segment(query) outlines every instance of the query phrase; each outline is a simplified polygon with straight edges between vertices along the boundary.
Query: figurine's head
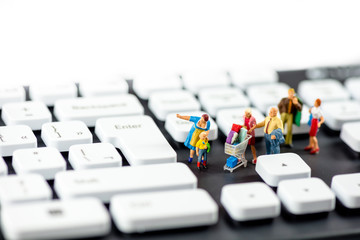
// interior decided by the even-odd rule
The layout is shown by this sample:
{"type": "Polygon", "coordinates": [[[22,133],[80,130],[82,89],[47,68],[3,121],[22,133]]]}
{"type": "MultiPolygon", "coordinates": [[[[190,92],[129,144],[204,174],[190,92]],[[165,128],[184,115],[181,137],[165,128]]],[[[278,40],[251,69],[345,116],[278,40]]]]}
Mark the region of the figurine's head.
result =
{"type": "Polygon", "coordinates": [[[252,112],[251,108],[247,108],[246,110],[245,108],[245,117],[247,118],[251,118],[252,114],[252,112]]]}
{"type": "Polygon", "coordinates": [[[210,119],[209,118],[208,114],[203,114],[201,118],[202,121],[206,122],[210,119]]]}
{"type": "Polygon", "coordinates": [[[276,107],[272,107],[270,110],[269,115],[271,117],[276,117],[277,115],[278,110],[277,109],[276,107]]]}
{"type": "Polygon", "coordinates": [[[294,98],[295,94],[295,92],[294,88],[290,88],[288,91],[288,98],[290,99],[294,98]]]}
{"type": "Polygon", "coordinates": [[[201,132],[199,136],[200,139],[203,140],[207,138],[207,133],[205,132],[201,132]]]}
{"type": "Polygon", "coordinates": [[[314,105],[315,107],[319,107],[321,104],[321,100],[320,99],[316,99],[314,105]]]}

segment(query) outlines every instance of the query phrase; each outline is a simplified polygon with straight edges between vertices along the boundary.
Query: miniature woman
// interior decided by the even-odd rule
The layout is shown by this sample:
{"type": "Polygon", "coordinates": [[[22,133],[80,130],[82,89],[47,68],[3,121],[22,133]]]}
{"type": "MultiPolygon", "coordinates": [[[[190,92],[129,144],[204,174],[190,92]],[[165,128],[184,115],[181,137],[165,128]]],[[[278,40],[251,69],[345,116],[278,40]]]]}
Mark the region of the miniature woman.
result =
{"type": "Polygon", "coordinates": [[[196,143],[198,142],[200,138],[199,137],[200,133],[205,132],[207,136],[208,135],[210,127],[210,123],[208,114],[204,114],[200,117],[194,116],[183,116],[177,113],[176,117],[181,119],[193,122],[194,123],[184,143],[184,145],[190,149],[190,155],[188,161],[190,163],[192,162],[196,148],[196,143]]]}
{"type": "Polygon", "coordinates": [[[321,109],[320,110],[321,101],[320,99],[316,99],[314,105],[314,107],[310,108],[309,112],[311,113],[312,117],[310,130],[309,135],[309,145],[304,148],[304,150],[310,151],[310,154],[315,154],[319,152],[319,147],[317,137],[316,137],[318,130],[323,123],[324,122],[324,118],[321,109]]]}
{"type": "MultiPolygon", "coordinates": [[[[246,108],[248,109],[245,109],[244,120],[244,126],[249,130],[254,126],[256,126],[256,119],[252,116],[252,112],[250,108],[246,108]]],[[[251,131],[250,135],[252,136],[248,143],[248,145],[250,145],[253,158],[252,163],[255,164],[256,164],[257,158],[255,146],[255,131],[251,131]]]]}

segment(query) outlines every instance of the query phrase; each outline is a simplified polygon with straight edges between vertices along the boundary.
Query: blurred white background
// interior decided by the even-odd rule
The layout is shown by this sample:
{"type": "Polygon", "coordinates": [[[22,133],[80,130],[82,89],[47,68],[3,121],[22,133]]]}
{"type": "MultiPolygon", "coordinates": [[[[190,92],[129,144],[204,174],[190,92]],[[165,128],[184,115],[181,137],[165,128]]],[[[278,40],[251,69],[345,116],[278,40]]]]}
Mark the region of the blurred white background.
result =
{"type": "Polygon", "coordinates": [[[137,74],[151,71],[160,72],[180,72],[187,69],[200,68],[230,69],[251,66],[268,66],[278,70],[295,69],[318,66],[341,65],[360,62],[359,1],[355,0],[269,0],[263,1],[197,0],[131,0],[125,1],[113,0],[0,0],[0,83],[17,82],[24,84],[54,80],[75,81],[124,76],[131,77],[137,74]]]}

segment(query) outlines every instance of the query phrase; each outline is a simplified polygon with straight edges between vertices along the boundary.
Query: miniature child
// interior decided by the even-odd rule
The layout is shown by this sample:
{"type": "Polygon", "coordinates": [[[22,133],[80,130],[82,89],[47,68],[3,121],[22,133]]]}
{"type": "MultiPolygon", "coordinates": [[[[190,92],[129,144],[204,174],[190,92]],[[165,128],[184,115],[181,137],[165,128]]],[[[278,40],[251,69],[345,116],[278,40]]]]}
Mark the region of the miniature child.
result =
{"type": "Polygon", "coordinates": [[[196,154],[198,157],[197,167],[200,171],[200,165],[202,160],[203,160],[202,164],[205,169],[207,168],[207,151],[208,147],[207,146],[208,144],[208,140],[206,132],[202,132],[199,136],[200,138],[196,144],[196,154]]]}
{"type": "Polygon", "coordinates": [[[304,150],[310,150],[310,154],[315,154],[319,153],[319,147],[317,137],[316,137],[318,130],[324,121],[324,118],[321,109],[320,110],[321,101],[320,99],[316,99],[314,105],[314,107],[310,108],[309,112],[311,113],[312,117],[311,123],[311,127],[309,133],[309,145],[304,148],[304,150]],[[320,118],[320,123],[319,121],[320,118]]]}
{"type": "Polygon", "coordinates": [[[183,116],[177,113],[176,117],[181,119],[193,122],[194,123],[189,133],[185,142],[184,141],[184,145],[190,149],[190,155],[188,161],[190,163],[192,162],[193,158],[196,148],[196,143],[198,142],[200,133],[205,132],[207,136],[209,134],[210,124],[209,117],[207,114],[203,114],[201,117],[193,116],[183,116]]]}

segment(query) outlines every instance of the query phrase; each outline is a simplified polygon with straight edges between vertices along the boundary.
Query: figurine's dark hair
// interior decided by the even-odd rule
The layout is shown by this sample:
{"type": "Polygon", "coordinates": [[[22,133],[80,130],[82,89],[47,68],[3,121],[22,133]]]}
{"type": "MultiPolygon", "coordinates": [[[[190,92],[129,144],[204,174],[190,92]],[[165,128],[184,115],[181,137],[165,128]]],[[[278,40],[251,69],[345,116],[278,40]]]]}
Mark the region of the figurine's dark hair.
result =
{"type": "Polygon", "coordinates": [[[315,101],[318,105],[319,107],[321,104],[321,100],[320,99],[316,99],[315,101]]]}
{"type": "Polygon", "coordinates": [[[202,117],[206,122],[210,119],[209,118],[208,114],[203,114],[202,117]]]}

